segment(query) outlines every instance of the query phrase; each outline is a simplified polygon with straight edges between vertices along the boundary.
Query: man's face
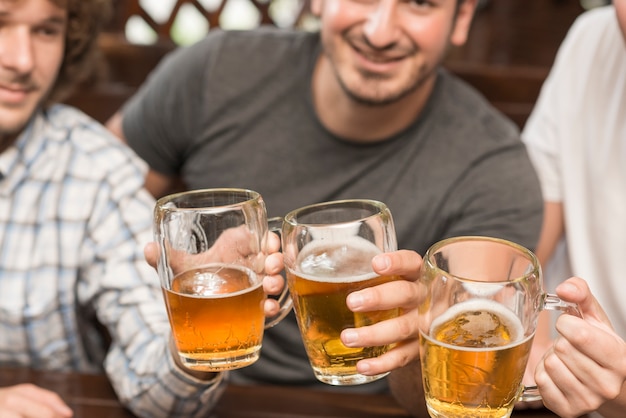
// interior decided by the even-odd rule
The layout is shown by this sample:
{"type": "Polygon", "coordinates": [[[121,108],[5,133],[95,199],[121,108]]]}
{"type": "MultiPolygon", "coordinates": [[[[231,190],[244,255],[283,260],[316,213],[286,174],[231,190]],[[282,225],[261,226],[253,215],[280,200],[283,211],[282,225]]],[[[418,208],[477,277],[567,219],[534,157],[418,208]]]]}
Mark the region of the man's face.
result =
{"type": "Polygon", "coordinates": [[[465,42],[471,21],[476,1],[466,0],[460,4],[457,15],[457,0],[312,0],[312,9],[321,19],[321,36],[324,50],[322,59],[327,59],[344,91],[355,100],[373,105],[391,103],[414,91],[426,80],[434,76],[436,69],[443,59],[450,45],[460,45],[465,42]]]}
{"type": "Polygon", "coordinates": [[[37,107],[46,96],[55,81],[63,59],[67,15],[66,10],[54,4],[49,0],[0,0],[0,139],[14,138],[20,133],[37,107]]]}

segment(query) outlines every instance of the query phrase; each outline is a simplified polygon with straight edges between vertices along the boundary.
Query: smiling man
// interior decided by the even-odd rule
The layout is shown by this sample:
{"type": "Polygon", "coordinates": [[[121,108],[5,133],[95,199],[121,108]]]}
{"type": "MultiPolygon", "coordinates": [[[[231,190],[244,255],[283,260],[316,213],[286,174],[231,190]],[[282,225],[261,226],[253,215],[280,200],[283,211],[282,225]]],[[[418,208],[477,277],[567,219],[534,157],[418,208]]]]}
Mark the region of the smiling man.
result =
{"type": "MultiPolygon", "coordinates": [[[[75,109],[54,103],[90,74],[98,62],[93,60],[99,30],[109,8],[108,0],[0,0],[0,208],[0,363],[4,365],[84,372],[106,372],[121,401],[140,417],[206,416],[221,393],[223,379],[213,374],[191,372],[182,367],[170,350],[170,329],[158,280],[154,271],[145,262],[142,249],[152,238],[152,212],[155,200],[142,188],[146,166],[102,126],[75,109]]],[[[55,393],[36,386],[26,384],[0,388],[0,416],[24,418],[69,417],[73,412],[55,393]]]]}
{"type": "MultiPolygon", "coordinates": [[[[181,184],[186,188],[243,187],[261,192],[272,217],[312,203],[348,198],[370,198],[386,202],[393,214],[400,247],[423,254],[430,245],[441,239],[458,235],[487,235],[510,239],[533,249],[538,239],[542,214],[540,187],[515,125],[492,108],[475,90],[440,67],[449,48],[465,43],[477,0],[312,0],[311,9],[320,18],[320,31],[313,33],[267,28],[251,31],[213,31],[198,44],[175,51],[160,64],[140,91],[111,120],[107,126],[130,144],[151,168],[145,184],[155,196],[162,196],[181,184]]],[[[414,294],[408,283],[418,275],[419,258],[405,272],[407,281],[396,281],[392,286],[354,293],[347,301],[353,311],[401,307],[404,315],[374,326],[344,330],[343,343],[349,347],[398,343],[395,348],[379,358],[360,361],[359,372],[372,375],[392,370],[393,389],[404,405],[417,411],[425,405],[419,391],[419,362],[409,362],[419,356],[414,294]]],[[[231,373],[232,380],[239,383],[267,383],[327,388],[315,380],[293,316],[265,333],[261,359],[252,366],[231,373]]],[[[342,390],[373,392],[390,390],[386,379],[342,390]]]]}
{"type": "Polygon", "coordinates": [[[67,21],[67,14],[65,10],[51,2],[1,1],[0,6],[1,53],[0,58],[0,120],[1,150],[5,149],[14,142],[19,133],[23,130],[30,118],[54,85],[62,62],[65,43],[65,29],[67,21]]]}

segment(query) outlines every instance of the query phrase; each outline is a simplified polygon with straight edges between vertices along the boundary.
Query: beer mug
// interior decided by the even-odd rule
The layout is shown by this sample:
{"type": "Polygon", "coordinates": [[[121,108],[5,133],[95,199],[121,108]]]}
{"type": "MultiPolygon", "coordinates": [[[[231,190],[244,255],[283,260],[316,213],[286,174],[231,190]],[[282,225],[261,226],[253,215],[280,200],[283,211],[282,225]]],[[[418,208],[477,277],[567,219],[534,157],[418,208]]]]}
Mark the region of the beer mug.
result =
{"type": "Polygon", "coordinates": [[[384,203],[370,200],[344,200],[313,205],[294,210],[285,216],[282,229],[282,245],[287,279],[297,320],[311,366],[317,379],[330,385],[352,385],[370,382],[384,377],[387,373],[374,376],[363,376],[356,371],[356,363],[361,359],[379,356],[386,352],[391,346],[356,348],[345,347],[340,339],[341,330],[369,325],[398,316],[399,309],[358,313],[350,311],[345,303],[348,293],[394,280],[398,277],[377,275],[372,269],[372,258],[377,254],[396,250],[396,236],[391,213],[384,203]]]}
{"type": "Polygon", "coordinates": [[[260,195],[254,191],[238,189],[208,189],[178,193],[158,199],[155,208],[154,227],[155,239],[159,247],[158,271],[175,344],[182,363],[190,369],[204,371],[219,371],[245,367],[255,362],[259,357],[264,330],[280,321],[291,310],[291,300],[286,287],[279,299],[282,308],[276,317],[266,319],[264,313],[265,294],[262,285],[265,260],[267,253],[268,223],[264,201],[260,195]]]}
{"type": "Polygon", "coordinates": [[[444,240],[433,245],[425,254],[421,284],[424,291],[419,307],[420,315],[420,351],[424,389],[428,411],[431,417],[452,418],[471,417],[509,417],[516,402],[541,399],[536,387],[522,387],[522,381],[536,328],[537,319],[541,310],[560,310],[581,317],[577,306],[560,300],[557,296],[544,293],[541,270],[536,256],[526,248],[505,240],[485,237],[458,237],[444,240]]]}

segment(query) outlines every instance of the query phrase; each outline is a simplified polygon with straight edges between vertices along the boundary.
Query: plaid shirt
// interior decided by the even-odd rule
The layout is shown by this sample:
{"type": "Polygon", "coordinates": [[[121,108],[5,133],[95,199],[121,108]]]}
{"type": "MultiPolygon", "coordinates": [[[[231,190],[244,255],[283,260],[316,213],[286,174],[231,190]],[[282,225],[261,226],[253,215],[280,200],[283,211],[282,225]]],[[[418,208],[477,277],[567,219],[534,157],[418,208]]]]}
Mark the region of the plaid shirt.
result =
{"type": "Polygon", "coordinates": [[[143,188],[145,167],[134,154],[101,126],[76,110],[60,105],[35,115],[15,144],[0,155],[0,347],[0,363],[58,370],[98,371],[104,368],[122,402],[140,416],[205,416],[220,395],[225,382],[221,377],[213,384],[196,380],[178,369],[173,362],[168,346],[170,331],[157,274],[143,259],[143,247],[152,237],[151,221],[154,201],[143,188]],[[110,337],[109,351],[95,325],[95,319],[104,326],[110,337]]]}

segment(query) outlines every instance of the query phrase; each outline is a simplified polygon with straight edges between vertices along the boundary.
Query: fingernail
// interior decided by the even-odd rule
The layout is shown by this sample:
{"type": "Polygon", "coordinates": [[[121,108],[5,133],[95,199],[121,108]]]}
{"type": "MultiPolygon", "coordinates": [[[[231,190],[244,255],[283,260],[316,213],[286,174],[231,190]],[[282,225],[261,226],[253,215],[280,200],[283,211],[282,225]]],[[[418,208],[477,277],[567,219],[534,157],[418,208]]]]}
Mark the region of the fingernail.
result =
{"type": "Polygon", "coordinates": [[[354,292],[356,293],[352,293],[347,296],[346,302],[349,308],[354,311],[359,309],[363,306],[364,302],[364,297],[358,292],[354,292]]]}
{"type": "Polygon", "coordinates": [[[578,293],[578,289],[575,285],[565,282],[563,282],[558,286],[560,291],[564,291],[568,293],[574,294],[578,293]]]}
{"type": "Polygon", "coordinates": [[[388,256],[384,255],[378,255],[374,257],[372,262],[373,264],[374,269],[381,272],[386,270],[390,267],[391,263],[391,262],[388,256]]]}
{"type": "Polygon", "coordinates": [[[341,335],[341,339],[345,346],[350,346],[356,342],[358,338],[358,334],[356,331],[352,330],[344,330],[341,335]]]}
{"type": "Polygon", "coordinates": [[[371,369],[371,368],[368,362],[362,361],[358,363],[357,364],[357,369],[359,373],[364,374],[368,374],[371,369]]]}

